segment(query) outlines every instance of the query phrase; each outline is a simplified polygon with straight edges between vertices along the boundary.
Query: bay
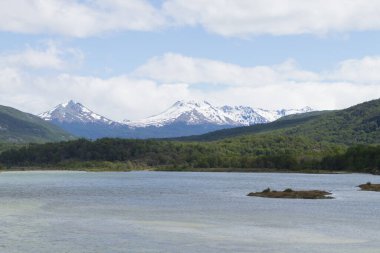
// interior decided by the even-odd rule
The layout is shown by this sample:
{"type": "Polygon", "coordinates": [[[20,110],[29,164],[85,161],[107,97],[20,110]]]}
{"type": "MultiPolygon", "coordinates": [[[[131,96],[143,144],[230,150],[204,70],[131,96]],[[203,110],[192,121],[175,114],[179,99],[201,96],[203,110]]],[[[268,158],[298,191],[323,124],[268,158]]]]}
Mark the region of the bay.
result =
{"type": "Polygon", "coordinates": [[[380,193],[359,191],[357,185],[368,182],[380,183],[380,177],[366,174],[321,174],[239,173],[121,172],[88,173],[84,172],[10,172],[0,173],[0,252],[12,253],[27,252],[81,252],[276,252],[311,252],[364,252],[380,252],[380,193]],[[300,189],[318,189],[332,192],[335,199],[327,200],[266,199],[246,196],[249,192],[262,190],[268,187],[279,190],[287,188],[300,189]]]}

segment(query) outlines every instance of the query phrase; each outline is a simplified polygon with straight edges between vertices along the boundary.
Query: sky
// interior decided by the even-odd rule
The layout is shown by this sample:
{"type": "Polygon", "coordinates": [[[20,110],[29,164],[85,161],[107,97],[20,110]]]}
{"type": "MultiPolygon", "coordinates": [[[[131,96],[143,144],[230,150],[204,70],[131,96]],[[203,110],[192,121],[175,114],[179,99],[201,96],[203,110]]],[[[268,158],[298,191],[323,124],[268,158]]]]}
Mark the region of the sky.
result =
{"type": "Polygon", "coordinates": [[[10,106],[35,114],[46,111],[61,103],[72,99],[81,103],[98,113],[115,120],[135,120],[159,113],[179,100],[205,100],[217,106],[226,105],[243,105],[268,109],[312,107],[317,110],[342,109],[368,100],[380,98],[380,1],[375,0],[192,0],[1,0],[0,5],[0,104],[10,106]]]}

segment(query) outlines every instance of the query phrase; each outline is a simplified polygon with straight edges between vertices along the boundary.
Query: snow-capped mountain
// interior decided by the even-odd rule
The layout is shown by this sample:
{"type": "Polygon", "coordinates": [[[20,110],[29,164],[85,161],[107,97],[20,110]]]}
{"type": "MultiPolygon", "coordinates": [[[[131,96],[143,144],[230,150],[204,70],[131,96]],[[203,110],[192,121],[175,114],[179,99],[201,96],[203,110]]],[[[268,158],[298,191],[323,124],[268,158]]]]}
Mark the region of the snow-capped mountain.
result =
{"type": "Polygon", "coordinates": [[[237,122],[233,120],[225,113],[219,108],[213,106],[206,101],[177,101],[174,105],[162,113],[157,115],[140,120],[134,121],[123,121],[128,125],[132,127],[150,127],[148,126],[161,127],[169,124],[176,123],[184,123],[188,125],[214,124],[217,125],[237,125],[237,122]]]}
{"type": "Polygon", "coordinates": [[[54,121],[62,123],[88,123],[105,124],[109,125],[117,123],[111,120],[92,111],[80,103],[70,100],[69,102],[62,104],[57,105],[56,107],[49,111],[39,114],[38,116],[43,119],[49,121],[54,121]]]}
{"type": "Polygon", "coordinates": [[[245,106],[227,106],[217,107],[212,105],[206,101],[179,101],[162,113],[157,115],[140,120],[134,121],[123,121],[127,125],[134,128],[143,127],[161,127],[175,123],[183,123],[190,126],[193,125],[197,125],[210,124],[222,126],[223,125],[231,127],[236,126],[247,126],[251,125],[271,122],[288,115],[292,114],[303,113],[313,111],[309,106],[301,109],[295,109],[267,110],[245,106]]]}
{"type": "Polygon", "coordinates": [[[307,106],[300,109],[284,109],[276,111],[278,114],[279,118],[285,116],[296,114],[305,113],[314,111],[311,107],[307,106]]]}
{"type": "Polygon", "coordinates": [[[242,126],[246,126],[271,122],[279,118],[287,115],[312,111],[312,108],[306,107],[301,109],[281,110],[268,110],[252,108],[247,106],[224,106],[220,107],[214,106],[205,101],[178,101],[161,114],[135,121],[125,121],[121,123],[111,120],[92,111],[80,103],[71,100],[67,103],[61,104],[50,110],[38,116],[49,121],[76,136],[94,139],[106,137],[135,138],[165,138],[185,136],[202,134],[221,129],[242,126]]]}
{"type": "Polygon", "coordinates": [[[38,115],[39,117],[56,125],[75,136],[93,139],[108,137],[129,137],[127,127],[120,123],[111,120],[92,111],[80,103],[79,103],[72,100],[66,103],[60,104],[51,110],[38,115]]]}
{"type": "Polygon", "coordinates": [[[272,122],[282,117],[294,114],[305,113],[313,111],[313,109],[309,107],[305,107],[300,109],[291,109],[271,110],[267,110],[259,108],[255,108],[244,106],[233,106],[235,107],[228,106],[224,106],[220,108],[230,117],[241,124],[245,126],[272,122]]]}
{"type": "Polygon", "coordinates": [[[268,118],[263,116],[254,109],[250,107],[246,106],[224,106],[219,108],[226,114],[237,124],[242,126],[246,126],[256,124],[266,123],[269,122],[268,118]]]}

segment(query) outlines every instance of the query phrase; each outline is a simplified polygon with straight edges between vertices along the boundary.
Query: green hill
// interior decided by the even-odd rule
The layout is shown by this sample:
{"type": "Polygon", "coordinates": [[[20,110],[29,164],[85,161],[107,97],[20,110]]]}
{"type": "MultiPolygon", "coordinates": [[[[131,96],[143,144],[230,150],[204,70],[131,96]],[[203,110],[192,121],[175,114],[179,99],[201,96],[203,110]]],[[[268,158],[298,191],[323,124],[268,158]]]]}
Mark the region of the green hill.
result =
{"type": "Polygon", "coordinates": [[[324,141],[334,143],[347,145],[358,144],[373,144],[380,143],[380,99],[367,102],[342,110],[317,112],[295,115],[283,118],[272,123],[222,130],[198,136],[194,136],[177,139],[180,140],[205,141],[216,140],[244,135],[252,135],[268,133],[273,134],[279,134],[287,136],[304,136],[316,141],[324,141]]]}
{"type": "Polygon", "coordinates": [[[276,121],[269,123],[253,125],[254,126],[240,127],[220,130],[201,135],[190,136],[186,137],[175,138],[175,140],[184,141],[213,141],[228,138],[240,136],[245,135],[249,135],[263,133],[269,133],[274,131],[279,130],[290,128],[297,126],[312,120],[316,118],[322,114],[328,112],[316,112],[312,113],[308,113],[297,115],[297,117],[284,117],[276,121]]]}
{"type": "Polygon", "coordinates": [[[72,140],[73,136],[65,132],[59,128],[43,120],[36,116],[22,112],[13,108],[4,106],[0,106],[0,147],[6,145],[14,145],[33,142],[38,143],[72,140]]]}

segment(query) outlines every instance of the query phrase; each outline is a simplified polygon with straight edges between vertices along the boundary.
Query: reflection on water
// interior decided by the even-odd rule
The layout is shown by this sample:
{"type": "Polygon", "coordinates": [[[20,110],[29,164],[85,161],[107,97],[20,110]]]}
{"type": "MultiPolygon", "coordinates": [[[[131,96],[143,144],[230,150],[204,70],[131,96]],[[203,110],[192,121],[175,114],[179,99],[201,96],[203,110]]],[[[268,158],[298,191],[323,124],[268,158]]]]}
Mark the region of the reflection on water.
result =
{"type": "Polygon", "coordinates": [[[378,253],[380,248],[380,193],[359,191],[355,186],[368,181],[380,183],[380,177],[360,174],[346,175],[260,174],[226,173],[174,173],[152,172],[110,173],[47,172],[10,172],[0,174],[0,252],[12,253],[17,252],[79,252],[256,252],[343,252],[378,253]],[[244,196],[249,192],[262,190],[268,187],[279,190],[290,187],[296,189],[320,189],[334,192],[335,200],[294,200],[257,198],[244,196]]]}

